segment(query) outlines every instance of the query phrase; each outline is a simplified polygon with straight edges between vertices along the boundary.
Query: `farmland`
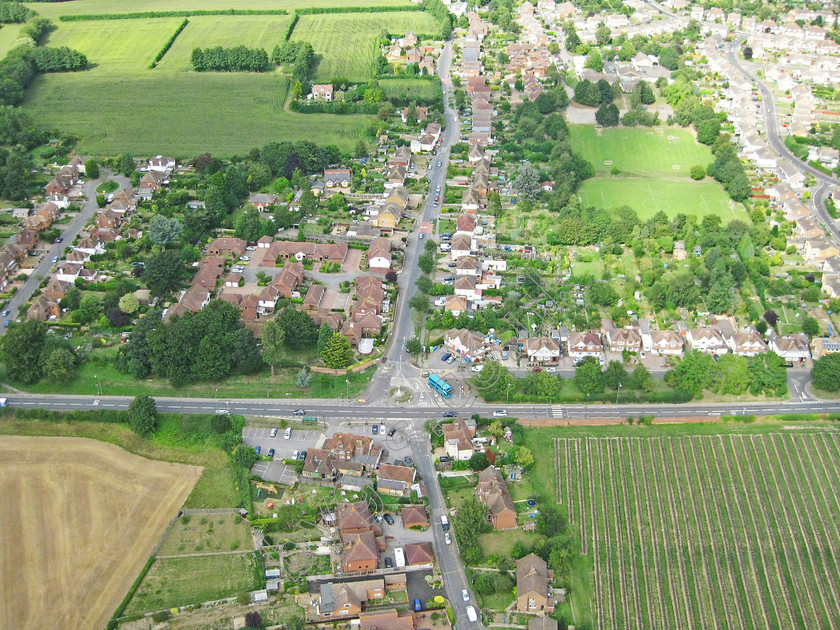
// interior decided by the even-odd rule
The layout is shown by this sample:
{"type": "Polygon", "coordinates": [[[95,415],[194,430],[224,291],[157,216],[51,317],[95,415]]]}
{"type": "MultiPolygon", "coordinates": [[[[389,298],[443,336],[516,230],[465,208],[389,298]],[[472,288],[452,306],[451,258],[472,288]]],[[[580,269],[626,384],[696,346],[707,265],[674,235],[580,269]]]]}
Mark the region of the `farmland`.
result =
{"type": "Polygon", "coordinates": [[[137,575],[168,524],[200,475],[201,468],[144,459],[110,444],[83,439],[5,436],[0,444],[0,526],[0,588],[3,593],[3,605],[0,609],[0,628],[102,628],[137,575]]]}
{"type": "Polygon", "coordinates": [[[326,14],[301,16],[292,34],[291,41],[306,41],[312,44],[318,60],[315,76],[315,81],[328,81],[337,76],[345,77],[352,81],[364,81],[371,77],[372,65],[379,50],[377,39],[383,29],[396,34],[412,31],[419,35],[436,33],[440,30],[433,18],[426,12],[395,12],[384,14],[326,14]]]}
{"type": "Polygon", "coordinates": [[[840,439],[835,431],[826,427],[784,432],[780,426],[775,430],[711,433],[698,427],[697,432],[654,430],[652,437],[635,437],[627,430],[616,430],[613,437],[557,438],[555,443],[557,501],[567,507],[571,522],[580,529],[582,552],[594,560],[594,590],[591,606],[595,628],[824,628],[840,626],[840,612],[836,605],[840,579],[840,509],[838,475],[840,471],[840,439]]]}

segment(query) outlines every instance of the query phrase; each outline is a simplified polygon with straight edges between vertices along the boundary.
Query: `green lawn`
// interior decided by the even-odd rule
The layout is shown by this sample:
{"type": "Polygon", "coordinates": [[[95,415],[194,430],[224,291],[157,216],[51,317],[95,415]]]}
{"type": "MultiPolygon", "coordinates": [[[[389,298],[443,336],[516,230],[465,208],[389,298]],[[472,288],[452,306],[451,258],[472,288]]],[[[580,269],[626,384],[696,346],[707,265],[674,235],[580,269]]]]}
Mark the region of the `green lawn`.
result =
{"type": "Polygon", "coordinates": [[[24,36],[22,38],[20,32],[23,26],[22,24],[3,24],[0,30],[0,57],[5,56],[9,50],[22,43],[31,42],[31,39],[24,36]]]}
{"type": "Polygon", "coordinates": [[[441,88],[437,82],[424,79],[410,79],[396,78],[394,79],[383,79],[379,81],[379,85],[384,91],[386,98],[395,97],[401,97],[418,100],[423,99],[442,98],[441,88]]]}
{"type": "Polygon", "coordinates": [[[129,615],[234,596],[257,588],[256,560],[251,553],[225,555],[190,557],[157,560],[147,574],[129,603],[125,613],[129,615]]]}
{"type": "Polygon", "coordinates": [[[696,143],[691,133],[678,127],[638,128],[613,128],[596,131],[593,125],[570,125],[570,132],[575,151],[591,163],[596,170],[596,175],[609,174],[613,168],[618,168],[621,174],[647,177],[665,175],[688,179],[691,165],[705,166],[714,160],[709,147],[696,143]]]}
{"type": "Polygon", "coordinates": [[[157,72],[186,71],[191,69],[190,58],[193,49],[198,47],[206,48],[216,46],[229,47],[245,45],[251,48],[264,48],[270,56],[276,44],[281,44],[291,19],[289,16],[197,16],[189,19],[189,23],[178,37],[173,45],[155,70],[157,72]]]}
{"type": "Polygon", "coordinates": [[[227,465],[217,467],[206,467],[185,503],[184,507],[194,509],[213,509],[237,506],[239,499],[236,492],[235,481],[231,472],[227,465]]]}
{"type": "Polygon", "coordinates": [[[178,520],[170,530],[158,552],[157,556],[180,555],[199,553],[224,552],[235,550],[247,550],[253,547],[249,524],[237,514],[209,514],[207,515],[189,515],[178,520]]]}
{"type": "MultiPolygon", "coordinates": [[[[481,546],[485,553],[485,556],[496,555],[503,559],[510,559],[512,556],[512,550],[515,543],[519,541],[532,545],[537,537],[536,532],[526,532],[519,528],[509,530],[480,534],[479,539],[481,546]]],[[[520,523],[524,520],[520,515],[520,523]]]]}
{"type": "Polygon", "coordinates": [[[745,221],[748,217],[740,202],[731,207],[729,197],[718,183],[708,178],[701,182],[673,177],[665,178],[624,178],[607,176],[585,180],[578,193],[584,203],[600,208],[612,208],[623,205],[632,206],[642,220],[646,220],[661,210],[670,216],[680,213],[701,215],[718,215],[726,222],[737,218],[745,221]]]}
{"type": "Polygon", "coordinates": [[[384,28],[391,33],[402,33],[413,31],[419,35],[438,33],[439,27],[433,18],[426,12],[394,12],[378,14],[326,14],[301,16],[292,34],[292,41],[307,41],[312,44],[318,61],[315,73],[315,80],[326,81],[338,76],[345,77],[352,81],[365,81],[371,76],[372,64],[379,53],[378,36],[384,28]]]}

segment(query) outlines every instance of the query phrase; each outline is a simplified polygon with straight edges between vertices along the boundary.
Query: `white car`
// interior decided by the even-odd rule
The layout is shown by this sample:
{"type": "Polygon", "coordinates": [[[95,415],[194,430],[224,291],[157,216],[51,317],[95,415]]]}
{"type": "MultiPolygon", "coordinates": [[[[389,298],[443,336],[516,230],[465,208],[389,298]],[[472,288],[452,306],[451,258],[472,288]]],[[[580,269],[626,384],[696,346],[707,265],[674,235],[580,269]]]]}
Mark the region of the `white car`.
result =
{"type": "Polygon", "coordinates": [[[470,601],[470,597],[469,593],[467,589],[463,589],[461,593],[464,602],[468,602],[470,601]]]}
{"type": "Polygon", "coordinates": [[[471,367],[471,372],[481,372],[483,369],[483,365],[476,365],[471,367]]]}
{"type": "Polygon", "coordinates": [[[506,417],[509,415],[508,414],[507,410],[495,410],[493,413],[493,417],[506,417]]]}
{"type": "Polygon", "coordinates": [[[436,306],[445,306],[446,302],[446,298],[445,297],[442,297],[435,299],[434,304],[436,306]]]}
{"type": "Polygon", "coordinates": [[[450,535],[449,532],[446,532],[444,536],[445,540],[446,545],[450,545],[452,540],[450,535]]]}
{"type": "Polygon", "coordinates": [[[292,429],[291,427],[287,427],[284,434],[284,439],[290,439],[290,438],[292,434],[292,429]]]}
{"type": "Polygon", "coordinates": [[[478,617],[475,608],[472,606],[467,606],[466,609],[467,614],[469,621],[475,623],[478,619],[478,617]]]}
{"type": "Polygon", "coordinates": [[[270,437],[276,437],[278,430],[277,428],[271,428],[270,431],[270,437]]]}
{"type": "Polygon", "coordinates": [[[548,367],[547,369],[546,367],[546,372],[550,374],[554,374],[558,372],[557,368],[555,367],[548,367]]]}
{"type": "Polygon", "coordinates": [[[299,452],[298,450],[294,450],[291,457],[292,460],[297,460],[298,458],[299,452]]]}

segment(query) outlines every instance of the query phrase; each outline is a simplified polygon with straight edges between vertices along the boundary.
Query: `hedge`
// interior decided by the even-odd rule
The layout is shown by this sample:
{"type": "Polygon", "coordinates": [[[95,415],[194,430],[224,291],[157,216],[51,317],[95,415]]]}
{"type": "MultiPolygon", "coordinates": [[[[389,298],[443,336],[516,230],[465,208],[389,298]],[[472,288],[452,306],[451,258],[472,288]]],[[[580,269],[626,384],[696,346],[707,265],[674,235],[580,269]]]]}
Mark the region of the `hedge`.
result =
{"type": "Polygon", "coordinates": [[[263,10],[225,9],[223,10],[188,10],[154,11],[126,13],[80,14],[59,16],[58,20],[67,22],[78,21],[92,21],[158,18],[227,15],[288,15],[288,11],[280,9],[274,10],[263,10]]]}
{"type": "Polygon", "coordinates": [[[385,6],[363,7],[317,7],[297,9],[297,13],[303,15],[326,14],[353,13],[371,13],[394,12],[425,11],[425,7],[421,5],[412,5],[408,6],[385,6]]]}
{"type": "Polygon", "coordinates": [[[304,114],[317,113],[324,113],[340,115],[365,114],[370,115],[376,115],[381,107],[381,103],[372,103],[356,102],[352,103],[338,102],[318,102],[308,103],[297,100],[292,100],[290,104],[290,109],[295,112],[304,114]]]}
{"type": "Polygon", "coordinates": [[[119,619],[143,580],[155,561],[155,557],[151,555],[123,599],[117,607],[107,625],[108,630],[116,629],[119,626],[117,620],[119,619]]]}
{"type": "Polygon", "coordinates": [[[297,12],[295,12],[291,21],[282,40],[283,42],[289,41],[296,26],[299,20],[299,16],[297,12]]]}
{"type": "Polygon", "coordinates": [[[149,69],[154,69],[173,45],[176,39],[188,24],[189,20],[185,18],[173,34],[163,46],[149,65],[149,69]]]}
{"type": "Polygon", "coordinates": [[[89,410],[55,411],[40,409],[26,409],[5,407],[0,409],[0,417],[13,416],[19,419],[28,420],[36,420],[54,422],[94,422],[123,424],[128,425],[128,416],[126,411],[110,410],[89,410]]]}

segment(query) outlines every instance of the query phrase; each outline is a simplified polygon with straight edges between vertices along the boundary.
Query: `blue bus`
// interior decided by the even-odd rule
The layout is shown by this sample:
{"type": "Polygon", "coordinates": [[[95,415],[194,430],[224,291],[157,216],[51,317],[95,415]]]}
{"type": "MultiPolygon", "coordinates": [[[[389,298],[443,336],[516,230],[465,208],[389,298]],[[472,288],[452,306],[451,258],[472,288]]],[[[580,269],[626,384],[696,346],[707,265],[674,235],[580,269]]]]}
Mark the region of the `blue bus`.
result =
{"type": "Polygon", "coordinates": [[[428,383],[430,387],[440,394],[445,398],[451,398],[452,394],[452,388],[448,383],[438,376],[434,374],[430,374],[428,383]]]}

